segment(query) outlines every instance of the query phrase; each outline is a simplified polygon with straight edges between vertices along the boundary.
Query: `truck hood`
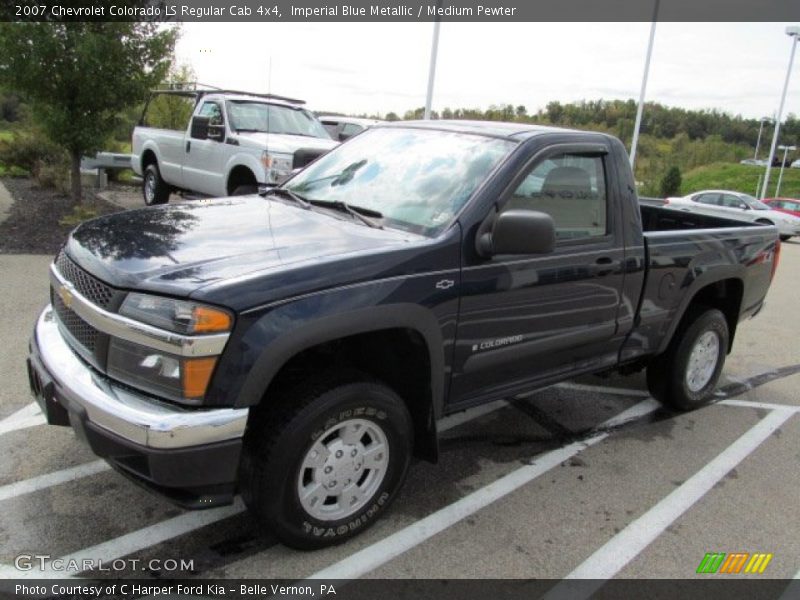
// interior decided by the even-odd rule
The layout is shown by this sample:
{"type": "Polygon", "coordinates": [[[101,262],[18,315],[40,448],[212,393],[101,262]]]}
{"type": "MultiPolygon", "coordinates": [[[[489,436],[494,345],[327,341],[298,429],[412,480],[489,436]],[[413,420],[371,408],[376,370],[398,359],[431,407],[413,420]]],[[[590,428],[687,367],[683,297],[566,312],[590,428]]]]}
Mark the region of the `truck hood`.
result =
{"type": "Polygon", "coordinates": [[[408,247],[410,241],[424,239],[415,235],[390,229],[373,229],[354,221],[348,216],[303,209],[280,200],[253,195],[166,205],[122,212],[87,221],[72,232],[67,244],[67,254],[84,269],[114,287],[188,296],[199,288],[267,270],[285,271],[297,265],[336,261],[344,255],[372,254],[396,247],[408,247]]]}
{"type": "Polygon", "coordinates": [[[304,148],[309,148],[325,150],[329,150],[338,145],[340,143],[331,139],[318,138],[306,136],[270,133],[242,132],[235,135],[241,145],[254,148],[263,149],[268,148],[270,152],[279,153],[292,154],[299,149],[304,148]]]}

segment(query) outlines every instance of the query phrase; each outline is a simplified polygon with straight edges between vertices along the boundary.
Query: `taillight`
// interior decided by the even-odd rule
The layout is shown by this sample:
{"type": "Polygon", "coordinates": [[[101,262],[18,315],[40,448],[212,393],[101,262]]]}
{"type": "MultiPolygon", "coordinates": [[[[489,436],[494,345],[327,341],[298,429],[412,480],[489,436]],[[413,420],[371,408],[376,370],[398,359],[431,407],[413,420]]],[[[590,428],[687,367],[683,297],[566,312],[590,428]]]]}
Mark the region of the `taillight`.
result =
{"type": "Polygon", "coordinates": [[[777,269],[780,257],[781,248],[781,244],[780,239],[776,239],[776,243],[773,260],[773,263],[771,271],[771,279],[774,278],[775,273],[777,269]]]}

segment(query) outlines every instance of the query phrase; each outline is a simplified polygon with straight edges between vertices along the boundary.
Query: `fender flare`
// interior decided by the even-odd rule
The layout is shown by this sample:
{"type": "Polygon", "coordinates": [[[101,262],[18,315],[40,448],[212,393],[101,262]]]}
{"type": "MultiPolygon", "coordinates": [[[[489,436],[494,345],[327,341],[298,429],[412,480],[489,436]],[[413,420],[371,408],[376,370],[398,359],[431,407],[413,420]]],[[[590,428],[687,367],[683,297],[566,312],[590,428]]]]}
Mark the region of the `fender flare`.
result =
{"type": "MultiPolygon", "coordinates": [[[[717,267],[709,274],[702,273],[693,279],[687,288],[683,298],[676,309],[675,314],[658,347],[656,354],[661,354],[667,349],[680,323],[691,305],[702,290],[722,281],[735,280],[743,282],[742,274],[745,268],[740,265],[730,265],[725,268],[717,267]]],[[[732,346],[734,331],[730,331],[730,343],[732,346]]],[[[736,316],[737,322],[741,311],[741,305],[736,316]]],[[[687,277],[692,273],[691,265],[687,277]]]]}
{"type": "MultiPolygon", "coordinates": [[[[427,346],[430,364],[431,397],[434,419],[442,417],[444,400],[445,366],[444,347],[440,325],[432,312],[416,304],[403,303],[365,308],[327,316],[307,322],[298,327],[283,331],[275,338],[268,342],[251,369],[243,385],[236,403],[237,407],[252,406],[261,402],[265,392],[277,373],[293,357],[302,351],[320,344],[359,334],[399,328],[410,329],[420,334],[427,346]]],[[[270,312],[261,318],[268,320],[274,318],[270,312]]]]}
{"type": "Polygon", "coordinates": [[[238,152],[227,160],[224,170],[225,176],[225,190],[227,191],[230,181],[231,175],[236,167],[243,167],[251,171],[257,183],[264,184],[264,171],[258,160],[252,155],[242,152],[238,152]]]}

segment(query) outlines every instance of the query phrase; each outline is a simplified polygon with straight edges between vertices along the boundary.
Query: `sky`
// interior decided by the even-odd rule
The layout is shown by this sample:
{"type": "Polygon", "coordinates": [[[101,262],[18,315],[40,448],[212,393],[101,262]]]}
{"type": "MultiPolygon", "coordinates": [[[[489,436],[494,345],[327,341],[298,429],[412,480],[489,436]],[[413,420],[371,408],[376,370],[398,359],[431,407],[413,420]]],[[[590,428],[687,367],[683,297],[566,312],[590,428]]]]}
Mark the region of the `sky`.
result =
{"type": "MultiPolygon", "coordinates": [[[[305,99],[310,109],[355,114],[403,113],[425,104],[434,23],[185,23],[176,50],[178,61],[192,66],[199,82],[231,89],[280,94],[305,99]]],[[[651,23],[445,23],[441,25],[432,109],[465,107],[486,109],[493,104],[525,105],[531,114],[554,99],[563,103],[587,99],[638,99],[651,23]]],[[[645,100],[692,109],[716,109],[750,118],[772,116],[777,112],[793,41],[784,32],[789,23],[658,23],[645,100]]],[[[800,114],[800,58],[795,60],[784,112],[800,114]]]]}

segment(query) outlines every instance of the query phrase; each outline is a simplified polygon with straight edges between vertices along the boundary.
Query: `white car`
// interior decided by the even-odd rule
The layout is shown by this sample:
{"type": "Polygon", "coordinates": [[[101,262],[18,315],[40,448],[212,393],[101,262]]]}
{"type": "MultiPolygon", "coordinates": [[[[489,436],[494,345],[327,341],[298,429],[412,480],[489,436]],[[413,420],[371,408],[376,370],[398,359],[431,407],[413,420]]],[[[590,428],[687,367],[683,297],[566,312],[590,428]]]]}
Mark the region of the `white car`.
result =
{"type": "Polygon", "coordinates": [[[135,173],[142,176],[144,202],[148,205],[166,203],[172,191],[187,191],[215,197],[256,193],[259,186],[279,184],[297,170],[337,145],[313,114],[303,107],[304,101],[277,96],[219,90],[177,91],[157,91],[153,94],[184,98],[194,103],[193,114],[180,130],[153,127],[148,124],[147,107],[141,124],[134,129],[132,144],[132,166],[135,173]]]}
{"type": "Polygon", "coordinates": [[[700,214],[724,217],[768,225],[774,225],[778,228],[781,240],[786,240],[793,236],[800,236],[800,218],[771,209],[768,205],[747,194],[726,190],[706,190],[693,193],[683,197],[668,197],[665,202],[672,208],[700,214]]]}
{"type": "Polygon", "coordinates": [[[334,140],[340,141],[344,141],[370,127],[385,122],[380,120],[332,115],[323,115],[319,117],[322,124],[334,140]]]}

